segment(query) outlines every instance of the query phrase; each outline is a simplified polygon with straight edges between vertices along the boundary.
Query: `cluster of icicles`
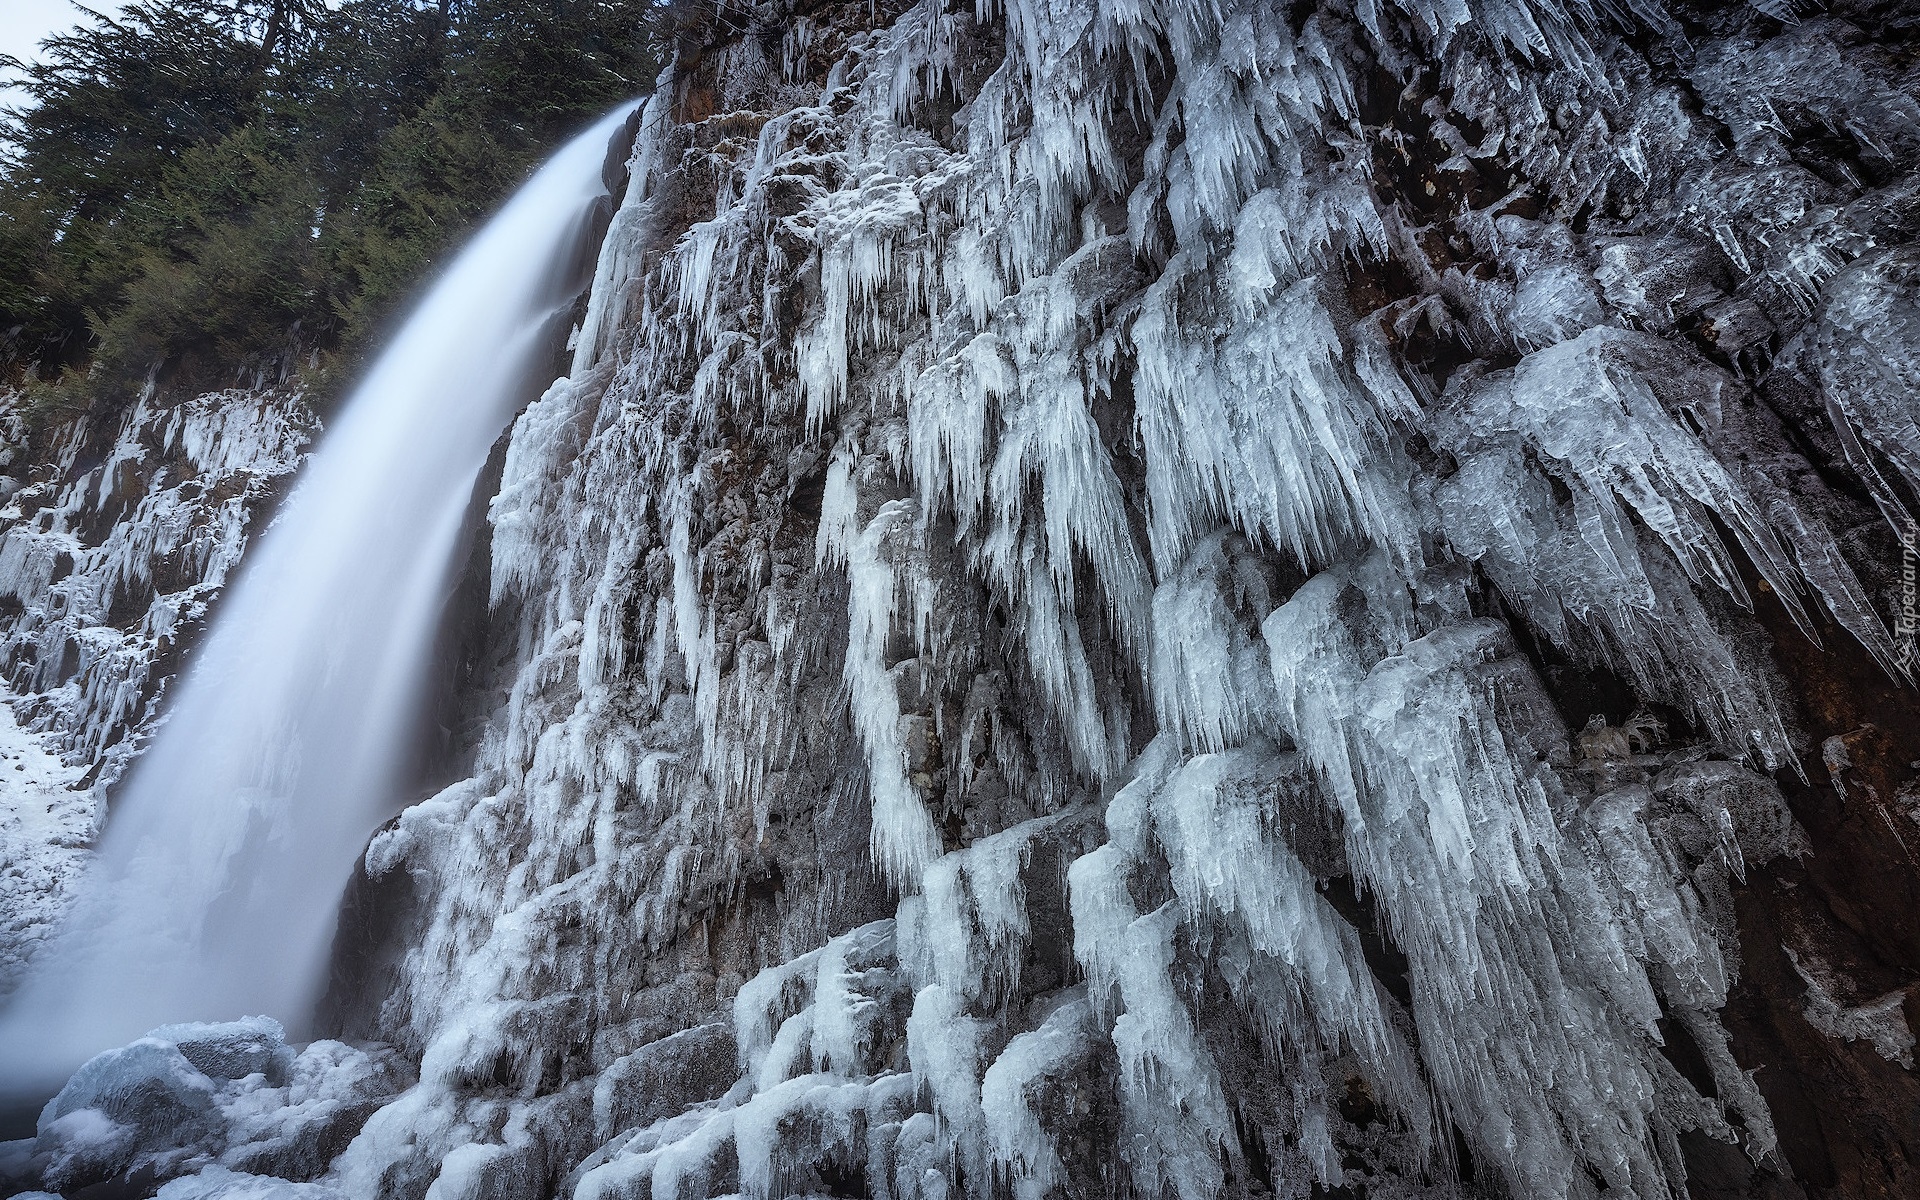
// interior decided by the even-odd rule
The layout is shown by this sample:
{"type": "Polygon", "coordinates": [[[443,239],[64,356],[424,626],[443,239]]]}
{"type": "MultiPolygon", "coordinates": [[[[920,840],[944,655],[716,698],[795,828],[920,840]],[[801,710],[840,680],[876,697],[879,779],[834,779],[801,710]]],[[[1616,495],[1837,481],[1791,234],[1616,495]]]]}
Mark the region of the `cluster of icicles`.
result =
{"type": "Polygon", "coordinates": [[[76,470],[93,430],[79,426],[56,452],[54,478],[73,480],[65,486],[38,482],[0,507],[10,526],[0,538],[0,595],[18,603],[0,646],[9,670],[5,685],[21,695],[38,697],[34,726],[59,735],[61,750],[86,763],[111,760],[100,774],[110,781],[133,751],[130,734],[151,718],[151,667],[182,630],[201,620],[245,549],[251,512],[274,479],[296,469],[310,433],[304,407],[294,394],[229,391],[204,395],[167,408],[145,394],[128,410],[104,459],[88,470],[76,470]],[[162,460],[179,466],[142,491],[128,483],[154,471],[162,460]],[[137,623],[116,622],[116,613],[132,608],[152,593],[137,623]],[[95,546],[88,546],[79,531],[106,526],[109,533],[95,546]],[[23,513],[29,497],[39,506],[30,518],[23,513]]]}
{"type": "MultiPolygon", "coordinates": [[[[1431,273],[1432,294],[1355,317],[1339,284],[1343,264],[1402,254],[1414,238],[1348,136],[1362,54],[1398,70],[1417,51],[1443,64],[1455,107],[1490,131],[1462,160],[1495,155],[1549,198],[1670,186],[1632,155],[1595,174],[1591,146],[1541,143],[1527,116],[1613,98],[1589,13],[1520,0],[1334,7],[1291,25],[1287,4],[988,4],[979,11],[924,3],[872,34],[795,24],[780,61],[746,43],[721,68],[776,114],[718,149],[690,151],[666,103],[649,106],[570,374],[518,419],[493,517],[495,600],[523,603],[523,668],[472,779],[413,809],[369,850],[368,867],[428,879],[429,916],[394,1009],[425,1052],[420,1086],[375,1117],[338,1166],[367,1195],[407,1170],[434,1170],[449,1196],[590,1129],[596,1149],[567,1176],[576,1197],[786,1196],[833,1161],[886,1199],[1055,1194],[1073,1170],[1042,1092],[1109,1070],[1120,1108],[1111,1144],[1138,1195],[1210,1200],[1252,1150],[1297,1190],[1346,1182],[1334,1101],[1357,1081],[1387,1115],[1376,1151],[1411,1194],[1450,1194],[1457,1141],[1519,1196],[1673,1196],[1685,1186],[1678,1140],[1692,1130],[1772,1155],[1771,1119],[1718,1021],[1735,967],[1724,922],[1728,882],[1795,841],[1770,771],[1795,759],[1764,668],[1743,638],[1743,558],[1806,628],[1822,613],[1897,674],[1896,649],[1831,534],[1752,450],[1784,443],[1726,371],[1607,315],[1636,284],[1624,249],[1602,291],[1553,222],[1487,217],[1479,249],[1508,274],[1431,273]],[[545,1094],[539,1084],[590,1008],[636,979],[643,948],[671,945],[688,881],[731,865],[739,813],[764,839],[780,776],[813,736],[791,697],[824,655],[819,629],[846,631],[840,678],[866,778],[873,860],[902,898],[894,919],[859,926],[746,982],[731,1002],[743,1078],[721,1098],[622,1128],[611,1088],[545,1094]],[[956,849],[919,760],[931,695],[980,678],[1001,637],[1033,754],[965,748],[976,727],[937,729],[956,777],[997,756],[1016,818],[956,849]],[[1571,661],[1604,667],[1705,733],[1690,753],[1650,755],[1647,729],[1570,735],[1506,622],[1486,612],[1489,584],[1537,639],[1571,661]],[[739,439],[794,453],[755,468],[780,486],[818,461],[825,477],[814,561],[796,567],[726,511],[739,439]],[[1277,1090],[1264,1128],[1246,1133],[1199,1015],[1209,988],[1243,1009],[1277,1090]],[[1016,1006],[1038,887],[1061,892],[1080,985],[1016,1006]],[[1432,385],[1391,348],[1466,311],[1453,334],[1518,362],[1432,385]],[[1406,1001],[1391,995],[1326,881],[1348,876],[1405,960],[1406,1001]],[[719,161],[712,219],[678,227],[688,161],[719,161]],[[1663,1017],[1688,1033],[1713,1076],[1705,1097],[1661,1055],[1663,1017]],[[945,142],[914,122],[949,92],[964,99],[945,142]],[[825,92],[800,90],[810,54],[838,37],[825,92]],[[800,272],[818,272],[796,337],[785,309],[800,272]],[[505,1060],[529,1083],[519,1101],[484,1093],[505,1060]],[[718,594],[722,573],[762,598],[743,606],[718,594]],[[903,1059],[888,1025],[905,1005],[903,1059]]],[[[1897,257],[1861,261],[1843,281],[1830,225],[1780,228],[1773,202],[1726,188],[1687,220],[1778,286],[1824,304],[1832,413],[1847,447],[1878,447],[1916,484],[1916,431],[1877,396],[1916,364],[1877,357],[1906,311],[1882,302],[1914,273],[1897,257]]],[[[1710,164],[1721,151],[1677,106],[1635,100],[1612,145],[1660,146],[1666,163],[1710,164]]]]}

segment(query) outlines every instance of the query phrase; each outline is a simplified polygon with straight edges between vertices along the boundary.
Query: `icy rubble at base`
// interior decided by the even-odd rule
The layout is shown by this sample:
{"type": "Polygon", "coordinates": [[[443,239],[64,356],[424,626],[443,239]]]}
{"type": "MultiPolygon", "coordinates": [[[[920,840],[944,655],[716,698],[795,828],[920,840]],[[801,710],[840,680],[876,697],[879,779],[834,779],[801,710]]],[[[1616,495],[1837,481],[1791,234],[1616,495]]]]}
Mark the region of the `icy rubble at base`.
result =
{"type": "Polygon", "coordinates": [[[101,1053],[82,1067],[40,1113],[36,1137],[0,1148],[0,1185],[34,1183],[65,1193],[116,1180],[144,1181],[168,1197],[231,1197],[235,1200],[326,1200],[343,1194],[305,1181],[322,1174],[367,1116],[411,1082],[409,1066],[387,1047],[354,1047],[331,1039],[290,1047],[278,1022],[258,1016],[225,1023],[173,1025],[154,1030],[137,1042],[101,1053]]]}
{"type": "Polygon", "coordinates": [[[280,1178],[233,1171],[214,1165],[194,1175],[171,1181],[155,1193],[156,1200],[350,1200],[346,1193],[323,1184],[311,1182],[291,1182],[280,1178]]]}
{"type": "MultiPolygon", "coordinates": [[[[513,628],[516,671],[468,779],[411,808],[368,847],[367,874],[417,896],[392,986],[359,998],[382,1033],[420,1061],[420,1083],[373,1116],[324,1181],[353,1197],[739,1197],[1178,1196],[1364,1187],[1375,1197],[1678,1197],[1686,1187],[1682,1139],[1704,1137],[1779,1172],[1771,1114],[1720,1020],[1739,967],[1730,896],[1748,871],[1804,846],[1769,771],[1804,755],[1750,608],[1762,602],[1896,670],[1897,651],[1854,564],[1902,508],[1877,454],[1910,482],[1913,277],[1897,197],[1819,179],[1780,146],[1826,70],[1892,76],[1821,17],[1785,29],[1744,13],[1684,46],[1657,5],[1634,4],[1635,42],[1587,8],[1511,0],[1294,5],[923,3],[872,29],[849,9],[793,21],[776,53],[748,38],[667,80],[644,116],[572,369],[518,418],[490,515],[495,616],[513,628]],[[1753,383],[1767,359],[1820,397],[1825,436],[1884,514],[1822,481],[1753,383]],[[1607,673],[1644,705],[1568,729],[1560,680],[1607,673]],[[1635,48],[1654,39],[1735,137],[1732,151],[1635,48]],[[1711,1085],[1681,1075],[1662,1043],[1685,1034],[1711,1085]]],[[[1848,1007],[1809,973],[1808,1021],[1903,1062],[1912,1033],[1885,1003],[1848,1007]]],[[[1912,144],[1893,100],[1824,127],[1872,154],[1912,144]]]]}

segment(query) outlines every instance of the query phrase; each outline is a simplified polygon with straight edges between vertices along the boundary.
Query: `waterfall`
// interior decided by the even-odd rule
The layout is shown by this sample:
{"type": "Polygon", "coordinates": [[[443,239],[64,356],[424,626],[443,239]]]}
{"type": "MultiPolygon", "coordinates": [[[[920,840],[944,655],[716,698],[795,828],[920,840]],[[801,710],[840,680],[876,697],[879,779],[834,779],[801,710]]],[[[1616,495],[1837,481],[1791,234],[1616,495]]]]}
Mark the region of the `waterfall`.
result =
{"type": "Polygon", "coordinates": [[[299,1025],[310,1011],[323,980],[339,895],[370,832],[392,813],[434,631],[476,476],[551,347],[552,325],[574,302],[580,244],[605,193],[603,166],[609,141],[631,110],[623,107],[568,143],[488,223],[429,292],[345,406],[230,595],[152,746],[117,803],[88,882],[59,939],[45,950],[0,1022],[0,1090],[46,1091],[91,1054],[166,1022],[269,1013],[299,1025]]]}

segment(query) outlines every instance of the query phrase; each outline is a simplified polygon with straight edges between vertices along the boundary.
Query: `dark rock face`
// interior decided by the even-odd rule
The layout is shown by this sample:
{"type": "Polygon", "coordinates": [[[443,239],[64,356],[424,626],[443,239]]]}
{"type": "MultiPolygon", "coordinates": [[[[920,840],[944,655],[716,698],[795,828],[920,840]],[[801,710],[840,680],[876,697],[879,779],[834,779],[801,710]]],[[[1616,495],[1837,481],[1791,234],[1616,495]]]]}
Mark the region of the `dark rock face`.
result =
{"type": "Polygon", "coordinates": [[[1907,914],[1920,899],[1920,847],[1911,834],[1914,761],[1920,760],[1920,709],[1910,688],[1893,686],[1841,646],[1826,654],[1781,636],[1776,642],[1791,678],[1801,681],[1802,720],[1840,770],[1808,768],[1813,784],[1782,781],[1797,822],[1806,832],[1812,852],[1762,871],[1736,897],[1743,975],[1726,1012],[1741,1062],[1760,1068],[1756,1078],[1775,1112],[1784,1156],[1809,1195],[1893,1197],[1912,1190],[1920,1123],[1920,1084],[1910,1067],[1912,1047],[1900,1051],[1900,1030],[1920,1029],[1920,947],[1907,914]],[[1864,1009],[1884,1014],[1880,1046],[1867,1028],[1845,1023],[1839,1013],[1864,1009]]]}
{"type": "Polygon", "coordinates": [[[344,931],[331,1020],[416,1059],[420,1078],[332,1159],[324,1183],[354,1197],[1084,1196],[1892,1198],[1919,1194],[1920,712],[1913,689],[1920,359],[1920,26],[1896,4],[1577,7],[1515,0],[1297,5],[835,5],[722,13],[710,39],[689,38],[643,121],[568,374],[520,417],[505,451],[484,539],[487,603],[453,638],[509,688],[486,721],[471,773],[374,836],[344,931]]]}
{"type": "Polygon", "coordinates": [[[595,1124],[598,1135],[610,1138],[617,1131],[649,1126],[695,1105],[717,1099],[731,1088],[737,1077],[737,1050],[731,1025],[723,1022],[700,1026],[649,1043],[616,1061],[598,1076],[595,1094],[595,1124]]]}

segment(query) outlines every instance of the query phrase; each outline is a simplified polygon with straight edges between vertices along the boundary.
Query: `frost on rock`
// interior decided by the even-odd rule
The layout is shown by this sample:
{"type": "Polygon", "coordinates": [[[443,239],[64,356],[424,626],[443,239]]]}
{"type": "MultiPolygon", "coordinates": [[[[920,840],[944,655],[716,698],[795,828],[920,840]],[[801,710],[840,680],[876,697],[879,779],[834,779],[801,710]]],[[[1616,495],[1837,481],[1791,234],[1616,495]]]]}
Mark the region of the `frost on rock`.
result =
{"type": "MultiPolygon", "coordinates": [[[[489,620],[507,664],[469,777],[412,806],[370,842],[362,885],[396,910],[361,950],[382,965],[332,997],[346,1032],[390,1042],[419,1064],[419,1082],[372,1116],[321,1182],[354,1197],[1074,1197],[1366,1196],[1672,1200],[1698,1163],[1787,1188],[1792,1169],[1765,1090],[1782,1073],[1739,1040],[1740,888],[1812,847],[1794,814],[1823,693],[1905,696],[1893,560],[1914,486],[1911,64],[1839,16],[1751,6],[1396,0],[1307,4],[922,2],[777,9],[688,40],[641,119],[571,369],[518,417],[490,505],[489,620]]],[[[1886,990],[1859,996],[1803,957],[1790,1011],[1896,1073],[1912,1054],[1886,990]]]]}
{"type": "Polygon", "coordinates": [[[1844,1041],[1865,1041],[1883,1058],[1910,1070],[1915,1069],[1915,1036],[1904,1011],[1905,990],[1894,991],[1856,1006],[1846,1006],[1836,995],[1836,982],[1831,969],[1816,961],[1806,961],[1790,949],[1786,951],[1797,975],[1807,984],[1803,1011],[1809,1023],[1830,1037],[1844,1041]]]}

